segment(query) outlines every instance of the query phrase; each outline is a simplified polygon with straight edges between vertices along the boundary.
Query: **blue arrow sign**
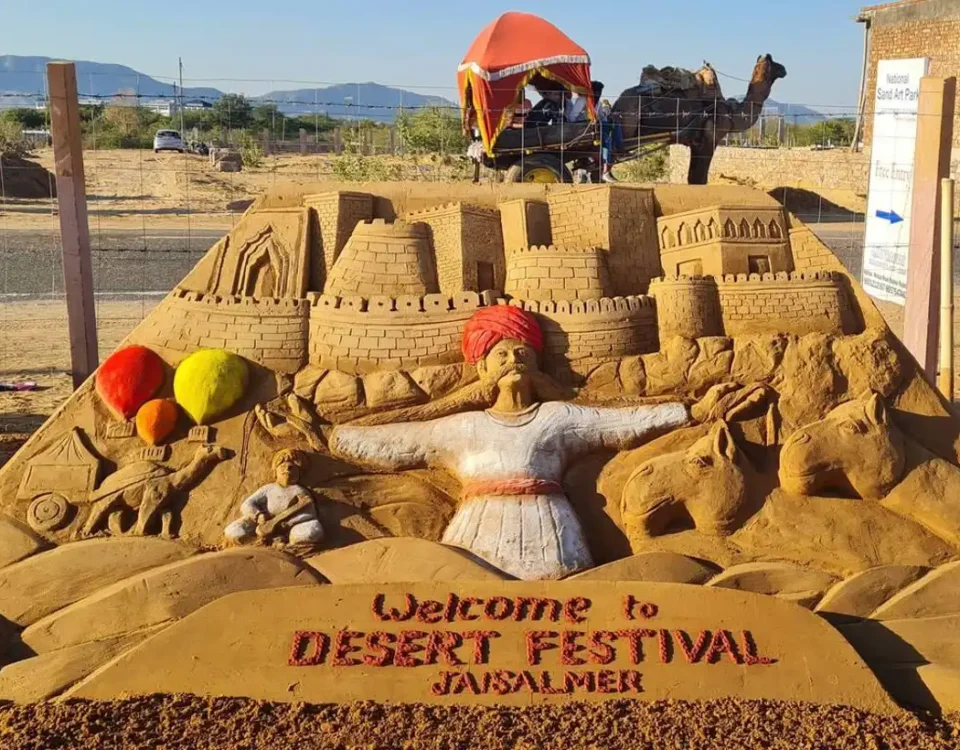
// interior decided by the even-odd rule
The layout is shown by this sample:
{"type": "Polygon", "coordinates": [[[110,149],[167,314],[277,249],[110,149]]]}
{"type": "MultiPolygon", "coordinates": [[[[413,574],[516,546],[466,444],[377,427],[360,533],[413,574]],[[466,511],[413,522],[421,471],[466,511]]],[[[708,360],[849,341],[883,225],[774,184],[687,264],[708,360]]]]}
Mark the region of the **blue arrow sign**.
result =
{"type": "Polygon", "coordinates": [[[903,221],[903,217],[899,216],[895,211],[877,211],[876,216],[881,219],[889,221],[891,225],[898,223],[903,221]]]}

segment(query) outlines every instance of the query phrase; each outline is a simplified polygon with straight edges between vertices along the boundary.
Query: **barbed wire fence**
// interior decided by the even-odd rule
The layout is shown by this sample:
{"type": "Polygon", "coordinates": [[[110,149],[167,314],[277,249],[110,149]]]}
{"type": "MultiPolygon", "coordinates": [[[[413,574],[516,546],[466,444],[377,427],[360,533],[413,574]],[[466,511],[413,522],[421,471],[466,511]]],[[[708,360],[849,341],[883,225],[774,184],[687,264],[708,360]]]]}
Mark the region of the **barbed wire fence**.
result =
{"type": "MultiPolygon", "coordinates": [[[[137,76],[119,90],[104,92],[95,74],[78,75],[84,134],[84,152],[100,354],[103,359],[237,221],[253,199],[285,181],[304,184],[331,181],[471,181],[474,164],[467,156],[456,87],[397,86],[413,93],[407,101],[365,101],[365,85],[315,81],[186,80],[186,87],[157,92],[155,81],[176,82],[170,78],[137,76]],[[182,153],[154,152],[154,132],[175,129],[185,141],[182,153]],[[225,171],[217,159],[220,147],[240,154],[241,171],[225,171]],[[266,90],[275,93],[243,98],[232,92],[266,90]]],[[[44,74],[36,71],[36,86],[30,93],[0,94],[0,123],[11,122],[4,110],[33,107],[39,127],[25,128],[34,148],[0,164],[0,384],[33,381],[56,385],[54,405],[68,393],[70,360],[52,152],[44,135],[50,126],[44,74]]],[[[759,106],[744,114],[744,127],[715,143],[711,181],[755,187],[769,194],[813,229],[855,276],[860,277],[869,164],[867,151],[850,142],[858,107],[799,105],[775,108],[759,106]]],[[[689,153],[666,137],[657,144],[662,150],[646,159],[615,166],[621,181],[686,182],[689,153]]],[[[521,176],[524,162],[540,148],[533,131],[519,127],[521,176]]],[[[677,125],[701,104],[707,109],[718,101],[685,99],[677,101],[677,125]]],[[[504,180],[507,171],[500,163],[481,169],[481,182],[504,180]]],[[[507,126],[521,124],[528,112],[493,113],[496,120],[518,118],[507,126]]],[[[599,164],[603,145],[595,134],[589,142],[599,164]]],[[[3,78],[18,71],[0,70],[0,91],[10,91],[3,78]]],[[[18,410],[30,405],[24,395],[16,402],[18,410]]],[[[10,410],[0,403],[0,417],[10,410]]],[[[873,112],[860,113],[868,123],[873,112]]]]}

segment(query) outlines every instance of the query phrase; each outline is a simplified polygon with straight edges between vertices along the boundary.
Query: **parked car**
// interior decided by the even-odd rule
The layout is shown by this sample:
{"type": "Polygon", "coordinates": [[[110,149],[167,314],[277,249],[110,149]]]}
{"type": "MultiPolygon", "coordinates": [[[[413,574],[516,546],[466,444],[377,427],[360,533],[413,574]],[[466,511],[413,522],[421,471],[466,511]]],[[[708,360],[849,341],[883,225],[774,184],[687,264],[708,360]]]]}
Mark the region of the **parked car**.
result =
{"type": "Polygon", "coordinates": [[[154,137],[153,149],[155,153],[166,150],[172,150],[182,154],[186,148],[179,132],[174,130],[158,130],[154,137]]]}

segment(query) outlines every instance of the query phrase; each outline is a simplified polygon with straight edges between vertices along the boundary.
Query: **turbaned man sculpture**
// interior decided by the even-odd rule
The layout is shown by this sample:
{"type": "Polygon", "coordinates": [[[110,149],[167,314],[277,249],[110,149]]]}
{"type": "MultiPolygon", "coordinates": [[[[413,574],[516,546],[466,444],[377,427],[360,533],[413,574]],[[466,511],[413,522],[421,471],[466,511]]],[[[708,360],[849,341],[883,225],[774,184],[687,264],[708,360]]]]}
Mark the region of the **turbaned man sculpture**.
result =
{"type": "Polygon", "coordinates": [[[462,345],[465,361],[476,366],[482,387],[495,399],[492,407],[419,422],[404,422],[374,426],[338,426],[328,436],[331,453],[375,468],[393,470],[432,467],[443,468],[458,477],[463,487],[461,503],[444,534],[443,542],[464,548],[522,580],[558,579],[593,564],[581,525],[560,484],[568,463],[577,456],[602,448],[621,450],[634,447],[647,437],[689,422],[686,406],[678,403],[622,408],[593,408],[557,401],[543,403],[544,395],[560,389],[538,370],[537,355],[542,349],[542,333],[534,316],[520,308],[502,305],[480,309],[466,324],[462,345]]]}

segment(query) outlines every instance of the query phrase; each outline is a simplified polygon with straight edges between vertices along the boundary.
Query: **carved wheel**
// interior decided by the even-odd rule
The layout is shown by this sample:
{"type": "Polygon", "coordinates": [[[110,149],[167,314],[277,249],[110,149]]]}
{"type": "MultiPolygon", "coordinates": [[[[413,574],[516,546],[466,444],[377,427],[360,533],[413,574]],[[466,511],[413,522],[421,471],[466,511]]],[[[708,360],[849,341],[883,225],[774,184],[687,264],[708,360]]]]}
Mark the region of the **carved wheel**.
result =
{"type": "Polygon", "coordinates": [[[53,493],[39,496],[32,501],[27,511],[27,521],[34,530],[41,532],[48,532],[58,530],[67,525],[72,508],[68,500],[59,494],[53,493]]]}

